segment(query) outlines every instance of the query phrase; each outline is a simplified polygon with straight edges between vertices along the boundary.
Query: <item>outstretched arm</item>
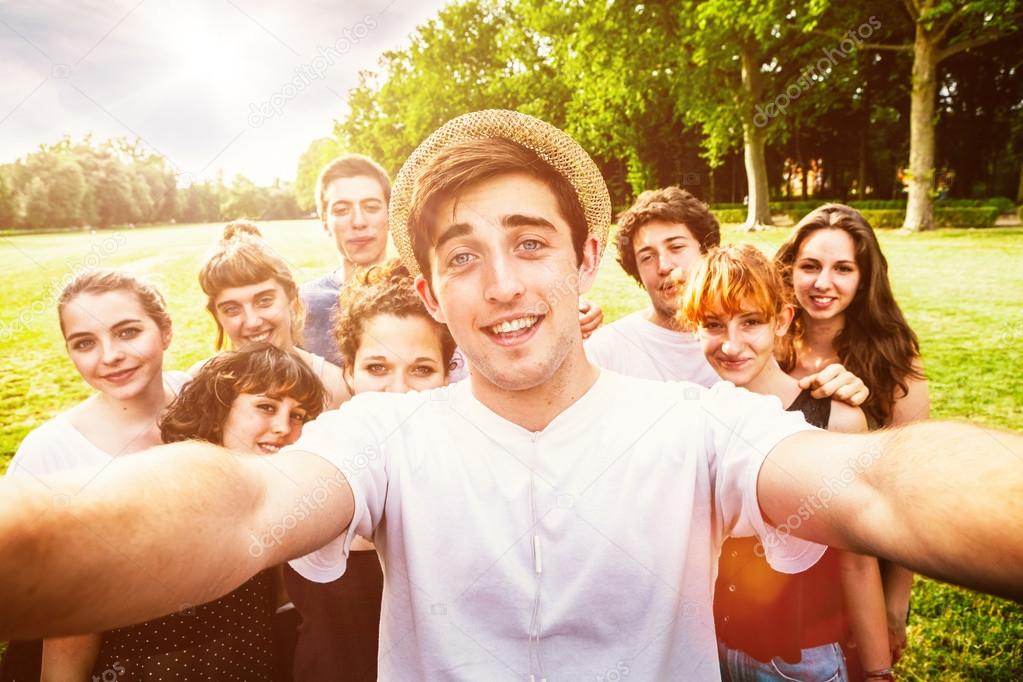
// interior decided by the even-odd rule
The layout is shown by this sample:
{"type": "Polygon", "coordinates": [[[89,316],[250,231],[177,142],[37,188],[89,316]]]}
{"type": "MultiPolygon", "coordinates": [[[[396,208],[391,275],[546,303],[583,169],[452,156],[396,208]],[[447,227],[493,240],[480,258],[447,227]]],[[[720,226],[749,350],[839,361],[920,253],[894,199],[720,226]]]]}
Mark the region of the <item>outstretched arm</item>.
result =
{"type": "Polygon", "coordinates": [[[292,451],[270,456],[240,456],[213,445],[188,442],[164,446],[116,460],[102,470],[76,470],[40,481],[0,479],[0,638],[30,638],[98,631],[179,611],[223,596],[261,570],[320,547],[342,532],[351,522],[354,505],[351,490],[339,469],[314,454],[292,451]]]}
{"type": "Polygon", "coordinates": [[[961,423],[924,422],[864,435],[804,431],[785,439],[771,451],[760,471],[757,488],[759,504],[768,522],[799,537],[887,559],[938,579],[1016,599],[1023,599],[1023,536],[1018,531],[1023,515],[1023,435],[961,423]]]}

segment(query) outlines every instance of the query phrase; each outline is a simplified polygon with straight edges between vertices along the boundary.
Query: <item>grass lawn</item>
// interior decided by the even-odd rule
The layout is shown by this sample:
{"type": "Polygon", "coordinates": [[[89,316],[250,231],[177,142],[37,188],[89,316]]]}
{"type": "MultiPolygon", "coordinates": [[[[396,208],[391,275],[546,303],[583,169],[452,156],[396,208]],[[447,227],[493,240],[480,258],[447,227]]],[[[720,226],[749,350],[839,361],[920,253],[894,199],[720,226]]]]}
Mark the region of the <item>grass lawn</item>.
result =
{"type": "MultiPolygon", "coordinates": [[[[212,352],[214,327],[205,310],[196,275],[203,252],[219,235],[220,225],[183,225],[112,232],[0,237],[0,262],[6,263],[0,323],[0,474],[27,432],[90,393],[65,355],[55,314],[54,296],[69,276],[87,267],[125,267],[156,280],[167,297],[176,333],[165,363],[168,368],[183,369],[212,352]]],[[[920,340],[928,376],[934,417],[972,419],[981,423],[1023,430],[1023,290],[1023,228],[976,230],[948,230],[913,236],[882,232],[880,241],[888,258],[897,297],[920,340]]],[[[899,669],[905,680],[1023,680],[1023,607],[919,578],[914,597],[909,650],[899,669]]],[[[334,250],[315,221],[286,221],[264,224],[264,235],[291,264],[300,282],[318,275],[335,265],[334,250]]],[[[610,251],[590,297],[602,305],[607,323],[646,304],[645,293],[621,272],[610,251]]],[[[787,228],[748,235],[726,228],[725,241],[753,241],[770,254],[785,237],[787,228]]]]}

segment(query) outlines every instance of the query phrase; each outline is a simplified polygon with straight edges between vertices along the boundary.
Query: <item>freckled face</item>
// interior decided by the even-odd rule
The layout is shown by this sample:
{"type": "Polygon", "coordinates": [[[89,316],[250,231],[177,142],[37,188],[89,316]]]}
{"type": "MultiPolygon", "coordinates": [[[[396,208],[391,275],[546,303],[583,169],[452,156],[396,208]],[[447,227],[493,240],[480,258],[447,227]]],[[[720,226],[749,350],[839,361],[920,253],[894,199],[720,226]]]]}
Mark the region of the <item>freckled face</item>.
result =
{"type": "Polygon", "coordinates": [[[772,360],[776,341],[786,333],[788,325],[786,320],[768,319],[759,311],[747,310],[737,315],[717,314],[708,316],[698,328],[698,334],[704,354],[709,363],[721,378],[738,386],[746,386],[756,379],[772,360]]]}

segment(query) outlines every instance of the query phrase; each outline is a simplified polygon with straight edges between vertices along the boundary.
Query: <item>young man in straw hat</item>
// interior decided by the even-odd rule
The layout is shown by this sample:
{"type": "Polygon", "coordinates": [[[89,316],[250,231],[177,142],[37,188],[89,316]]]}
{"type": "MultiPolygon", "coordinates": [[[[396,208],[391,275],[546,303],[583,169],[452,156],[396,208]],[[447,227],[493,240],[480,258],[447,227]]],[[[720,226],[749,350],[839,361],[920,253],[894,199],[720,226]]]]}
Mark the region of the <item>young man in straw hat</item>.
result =
{"type": "Polygon", "coordinates": [[[104,470],[37,482],[0,480],[0,636],[63,634],[136,621],[220,596],[260,570],[292,558],[295,569],[316,580],[340,576],[353,534],[372,536],[384,560],[386,580],[380,641],[382,679],[551,680],[600,679],[719,679],[711,600],[718,549],[725,535],[759,535],[765,555],[781,570],[798,571],[810,566],[824,549],[799,537],[889,558],[928,574],[1011,596],[1023,597],[1023,537],[1004,533],[1023,520],[1023,436],[934,421],[862,436],[813,431],[773,400],[720,383],[714,389],[633,379],[596,369],[584,356],[575,299],[593,281],[609,222],[609,198],[595,165],[571,139],[545,123],[513,112],[485,111],[457,118],[434,133],[409,159],[395,184],[390,217],[393,237],[429,309],[450,327],[471,366],[470,381],[444,389],[402,395],[364,394],[308,425],[297,445],[274,456],[242,457],[205,444],[178,444],[116,461],[104,470]]]}

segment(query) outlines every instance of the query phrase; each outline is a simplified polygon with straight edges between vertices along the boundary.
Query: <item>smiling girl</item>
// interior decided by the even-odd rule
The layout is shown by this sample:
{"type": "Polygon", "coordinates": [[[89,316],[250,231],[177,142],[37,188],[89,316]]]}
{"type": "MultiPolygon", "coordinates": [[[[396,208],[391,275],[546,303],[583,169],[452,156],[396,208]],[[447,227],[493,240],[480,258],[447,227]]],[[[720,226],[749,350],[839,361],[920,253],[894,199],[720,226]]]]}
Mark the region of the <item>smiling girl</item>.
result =
{"type": "MultiPolygon", "coordinates": [[[[783,368],[799,379],[832,362],[839,362],[864,381],[871,393],[863,406],[872,428],[901,425],[928,418],[930,406],[927,381],[923,371],[918,341],[894,298],[888,274],[888,264],[871,226],[858,211],[841,204],[826,204],[808,214],[796,226],[789,238],[774,255],[786,274],[785,284],[798,302],[788,345],[780,360],[783,368]]],[[[898,566],[882,562],[893,660],[900,658],[906,641],[906,624],[913,573],[898,566]]]]}
{"type": "MultiPolygon", "coordinates": [[[[880,573],[875,559],[829,548],[816,566],[793,576],[772,570],[755,538],[727,538],[722,547],[714,601],[715,620],[723,679],[849,680],[841,646],[848,624],[867,670],[886,670],[891,664],[880,573]]],[[[836,431],[857,432],[867,430],[863,411],[835,400],[815,398],[779,366],[774,353],[784,338],[794,313],[777,269],[754,245],[740,245],[713,249],[688,279],[679,310],[679,321],[696,330],[706,358],[722,379],[760,394],[776,396],[789,411],[800,411],[812,425],[836,431]]]]}
{"type": "MultiPolygon", "coordinates": [[[[345,368],[345,377],[354,394],[377,391],[402,393],[413,390],[428,390],[446,385],[456,346],[446,327],[430,317],[414,289],[412,276],[395,259],[357,274],[340,295],[339,314],[335,329],[345,368]]],[[[295,656],[294,678],[296,682],[328,682],[376,680],[378,637],[383,576],[373,543],[357,536],[352,544],[344,577],[330,583],[316,583],[305,579],[289,567],[284,568],[286,588],[303,619],[295,656]]]]}
{"type": "MultiPolygon", "coordinates": [[[[158,419],[189,378],[184,372],[163,372],[163,358],[172,338],[171,320],[161,293],[154,287],[121,270],[92,270],[79,275],[64,287],[57,299],[58,318],[67,353],[79,375],[96,393],[33,430],[24,439],[10,464],[8,475],[38,477],[83,466],[103,466],[119,456],[135,453],[161,443],[158,419]]],[[[71,680],[86,676],[99,640],[93,635],[45,640],[43,644],[42,680],[71,680]]]]}
{"type": "Polygon", "coordinates": [[[262,238],[259,229],[250,222],[236,221],[226,226],[221,240],[207,257],[199,273],[200,284],[207,297],[207,308],[217,324],[216,350],[225,347],[225,336],[232,348],[240,348],[248,343],[266,341],[283,350],[296,352],[321,380],[327,391],[327,409],[333,409],[350,396],[344,384],[340,368],[321,357],[302,349],[303,310],[296,283],[286,263],[262,238]]]}

